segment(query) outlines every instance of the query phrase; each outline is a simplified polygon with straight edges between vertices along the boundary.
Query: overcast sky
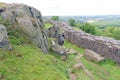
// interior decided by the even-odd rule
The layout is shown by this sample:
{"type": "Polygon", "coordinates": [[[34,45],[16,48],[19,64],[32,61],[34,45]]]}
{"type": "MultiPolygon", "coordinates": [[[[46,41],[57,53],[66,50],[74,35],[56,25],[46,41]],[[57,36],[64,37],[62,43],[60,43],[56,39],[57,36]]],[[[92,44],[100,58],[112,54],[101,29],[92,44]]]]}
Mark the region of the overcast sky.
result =
{"type": "Polygon", "coordinates": [[[120,1],[118,0],[0,0],[0,2],[13,3],[23,3],[34,7],[41,11],[42,15],[46,16],[47,15],[59,15],[57,16],[63,15],[61,16],[66,15],[64,16],[69,15],[120,15],[120,1]]]}

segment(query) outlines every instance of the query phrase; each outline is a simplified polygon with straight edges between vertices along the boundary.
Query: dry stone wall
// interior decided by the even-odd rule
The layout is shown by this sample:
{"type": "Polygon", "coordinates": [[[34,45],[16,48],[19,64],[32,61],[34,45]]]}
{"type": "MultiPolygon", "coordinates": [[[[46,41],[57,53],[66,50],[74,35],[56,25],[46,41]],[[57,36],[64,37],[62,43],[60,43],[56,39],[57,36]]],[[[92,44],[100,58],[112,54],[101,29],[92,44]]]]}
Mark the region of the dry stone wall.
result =
{"type": "Polygon", "coordinates": [[[64,22],[52,22],[52,24],[61,26],[64,31],[65,37],[65,39],[74,44],[80,47],[81,47],[92,50],[98,53],[102,56],[106,58],[112,59],[115,60],[116,63],[119,64],[120,64],[120,41],[118,40],[116,40],[112,38],[105,37],[99,36],[95,36],[91,35],[79,30],[79,31],[72,29],[73,28],[66,23],[64,22]]]}

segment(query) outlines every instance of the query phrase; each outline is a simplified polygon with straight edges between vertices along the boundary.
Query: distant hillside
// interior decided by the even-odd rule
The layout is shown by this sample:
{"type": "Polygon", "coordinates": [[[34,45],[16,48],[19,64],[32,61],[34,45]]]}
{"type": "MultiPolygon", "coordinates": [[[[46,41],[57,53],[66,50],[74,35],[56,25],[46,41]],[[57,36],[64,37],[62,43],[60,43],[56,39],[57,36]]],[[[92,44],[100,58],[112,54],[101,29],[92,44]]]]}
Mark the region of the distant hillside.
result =
{"type": "MultiPolygon", "coordinates": [[[[72,18],[73,19],[78,22],[83,23],[87,23],[85,22],[91,23],[91,24],[96,26],[97,27],[104,27],[102,28],[109,26],[111,26],[120,27],[120,23],[119,25],[120,21],[120,15],[102,15],[98,16],[59,16],[60,20],[67,22],[68,20],[72,18]]],[[[43,17],[49,19],[52,17],[50,16],[45,16],[43,17]]]]}

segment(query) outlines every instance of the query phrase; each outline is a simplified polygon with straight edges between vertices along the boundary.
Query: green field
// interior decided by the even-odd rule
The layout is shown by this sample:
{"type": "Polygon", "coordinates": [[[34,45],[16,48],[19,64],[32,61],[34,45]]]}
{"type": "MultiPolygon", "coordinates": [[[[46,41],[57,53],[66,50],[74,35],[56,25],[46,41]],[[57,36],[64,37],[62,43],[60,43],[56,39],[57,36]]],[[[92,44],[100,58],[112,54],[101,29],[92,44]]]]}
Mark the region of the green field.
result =
{"type": "Polygon", "coordinates": [[[96,26],[97,27],[101,27],[102,28],[110,26],[119,27],[120,27],[120,26],[119,22],[120,24],[120,20],[102,20],[100,21],[99,21],[91,23],[91,24],[96,26]]]}

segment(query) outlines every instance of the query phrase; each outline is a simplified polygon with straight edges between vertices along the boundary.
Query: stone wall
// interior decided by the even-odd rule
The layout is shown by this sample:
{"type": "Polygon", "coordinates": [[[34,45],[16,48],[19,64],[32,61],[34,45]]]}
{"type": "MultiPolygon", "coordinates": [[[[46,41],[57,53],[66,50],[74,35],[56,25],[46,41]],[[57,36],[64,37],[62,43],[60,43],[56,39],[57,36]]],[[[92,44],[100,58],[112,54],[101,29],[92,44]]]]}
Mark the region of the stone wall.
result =
{"type": "Polygon", "coordinates": [[[91,35],[79,30],[80,31],[74,30],[70,27],[72,26],[69,26],[67,23],[63,22],[55,22],[52,24],[57,25],[58,25],[62,27],[64,31],[65,35],[65,39],[74,44],[80,47],[81,47],[92,50],[98,53],[102,56],[106,58],[112,59],[115,60],[116,63],[119,64],[120,64],[120,41],[118,40],[116,40],[112,38],[105,37],[99,36],[95,36],[91,35]]]}

